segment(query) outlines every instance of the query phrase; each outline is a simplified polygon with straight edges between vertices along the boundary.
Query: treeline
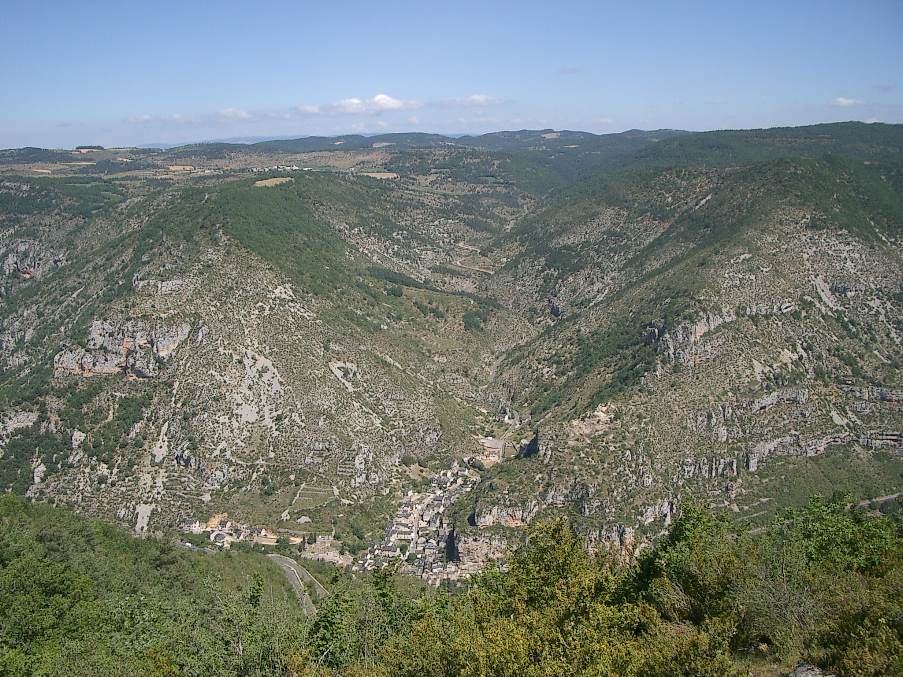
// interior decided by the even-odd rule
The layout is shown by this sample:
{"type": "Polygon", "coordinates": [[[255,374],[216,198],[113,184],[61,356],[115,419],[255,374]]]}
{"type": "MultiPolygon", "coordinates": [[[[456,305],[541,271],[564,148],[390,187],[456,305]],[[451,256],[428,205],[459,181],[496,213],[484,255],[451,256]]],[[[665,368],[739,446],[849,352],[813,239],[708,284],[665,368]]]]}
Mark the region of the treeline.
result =
{"type": "Polygon", "coordinates": [[[0,674],[248,674],[388,676],[718,675],[784,675],[803,659],[841,675],[903,675],[903,577],[900,519],[847,509],[846,500],[814,501],[804,508],[785,512],[765,532],[747,535],[708,511],[688,505],[663,539],[632,563],[588,554],[585,541],[560,520],[534,526],[503,572],[492,568],[475,577],[465,591],[424,590],[386,571],[333,583],[333,593],[310,620],[303,618],[262,558],[247,554],[204,555],[176,550],[158,541],[140,541],[64,511],[5,497],[0,504],[0,674]]]}

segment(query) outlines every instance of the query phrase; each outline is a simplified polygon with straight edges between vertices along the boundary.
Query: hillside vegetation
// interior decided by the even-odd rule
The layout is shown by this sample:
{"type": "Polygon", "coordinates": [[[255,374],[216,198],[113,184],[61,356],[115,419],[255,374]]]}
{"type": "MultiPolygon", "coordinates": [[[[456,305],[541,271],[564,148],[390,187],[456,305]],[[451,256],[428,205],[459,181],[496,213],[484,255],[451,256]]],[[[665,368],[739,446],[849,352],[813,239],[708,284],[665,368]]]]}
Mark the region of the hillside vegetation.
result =
{"type": "Polygon", "coordinates": [[[168,540],[139,540],[105,524],[73,515],[70,511],[0,496],[0,675],[275,674],[285,673],[281,652],[289,652],[297,636],[296,627],[303,623],[299,605],[278,568],[262,556],[243,553],[211,554],[185,551],[168,540]]]}
{"type": "Polygon", "coordinates": [[[92,674],[395,675],[399,676],[718,675],[774,674],[805,659],[843,675],[888,675],[903,670],[903,615],[900,595],[903,543],[899,519],[848,510],[844,500],[818,501],[786,513],[759,535],[743,534],[705,510],[690,505],[660,541],[633,564],[587,554],[584,541],[561,520],[534,525],[503,571],[487,569],[464,590],[428,592],[402,585],[387,569],[362,579],[333,582],[333,594],[305,621],[266,559],[252,553],[191,554],[160,541],[139,541],[65,511],[8,497],[0,500],[0,666],[1,674],[92,674]]]}

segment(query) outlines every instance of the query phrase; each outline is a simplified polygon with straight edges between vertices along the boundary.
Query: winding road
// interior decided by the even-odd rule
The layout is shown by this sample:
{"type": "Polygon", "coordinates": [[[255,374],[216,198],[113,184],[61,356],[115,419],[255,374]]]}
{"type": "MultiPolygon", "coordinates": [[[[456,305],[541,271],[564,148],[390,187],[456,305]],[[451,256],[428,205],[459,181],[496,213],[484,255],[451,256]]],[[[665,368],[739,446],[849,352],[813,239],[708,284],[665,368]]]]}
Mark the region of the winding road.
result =
{"type": "MultiPolygon", "coordinates": [[[[488,275],[493,275],[496,271],[492,269],[482,268],[464,263],[464,255],[454,260],[450,265],[459,268],[488,275]]],[[[469,245],[461,243],[457,243],[456,246],[472,254],[481,252],[479,248],[469,245]]]]}
{"type": "Polygon", "coordinates": [[[323,586],[305,569],[295,560],[285,556],[273,553],[266,555],[278,564],[295,591],[304,609],[306,615],[311,616],[316,613],[316,608],[306,590],[305,583],[312,588],[318,601],[325,599],[329,594],[328,590],[323,586]]]}

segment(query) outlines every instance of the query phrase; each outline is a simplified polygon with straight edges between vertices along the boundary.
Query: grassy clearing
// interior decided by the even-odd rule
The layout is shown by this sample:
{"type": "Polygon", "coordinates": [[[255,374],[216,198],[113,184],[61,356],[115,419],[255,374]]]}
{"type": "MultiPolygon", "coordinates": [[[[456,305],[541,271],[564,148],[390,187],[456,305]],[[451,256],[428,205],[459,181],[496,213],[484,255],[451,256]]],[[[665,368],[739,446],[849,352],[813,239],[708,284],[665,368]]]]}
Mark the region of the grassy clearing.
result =
{"type": "Polygon", "coordinates": [[[254,183],[254,186],[259,187],[269,187],[281,185],[294,182],[294,179],[291,177],[275,177],[271,178],[259,180],[254,183]]]}

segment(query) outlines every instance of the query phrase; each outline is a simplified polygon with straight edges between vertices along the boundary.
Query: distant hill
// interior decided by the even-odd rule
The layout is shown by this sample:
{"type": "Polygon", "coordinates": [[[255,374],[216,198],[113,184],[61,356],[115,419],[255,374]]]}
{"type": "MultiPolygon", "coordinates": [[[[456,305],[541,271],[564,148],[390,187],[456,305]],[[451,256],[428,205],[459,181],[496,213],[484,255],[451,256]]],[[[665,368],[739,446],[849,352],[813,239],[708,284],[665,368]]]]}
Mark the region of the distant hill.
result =
{"type": "Polygon", "coordinates": [[[26,164],[44,162],[48,163],[72,161],[75,157],[72,152],[64,150],[45,149],[33,147],[25,147],[18,149],[12,149],[0,150],[0,164],[26,164]]]}
{"type": "Polygon", "coordinates": [[[744,130],[723,130],[681,135],[663,141],[638,152],[635,159],[660,164],[708,164],[721,165],[740,164],[789,156],[804,157],[820,157],[828,154],[861,159],[900,159],[903,155],[903,125],[875,123],[845,122],[796,127],[744,130]]]}
{"type": "Polygon", "coordinates": [[[623,133],[598,135],[587,132],[563,131],[546,129],[494,132],[476,136],[452,136],[424,133],[393,133],[374,135],[313,136],[290,139],[282,138],[246,143],[236,141],[218,141],[169,147],[170,152],[180,155],[195,155],[209,157],[221,157],[224,153],[248,151],[291,152],[297,153],[330,150],[359,150],[367,148],[391,147],[399,149],[429,148],[439,146],[457,145],[492,150],[525,150],[541,148],[554,149],[581,147],[593,148],[610,145],[616,140],[620,143],[638,145],[687,133],[675,130],[661,130],[651,131],[631,130],[623,133]]]}

